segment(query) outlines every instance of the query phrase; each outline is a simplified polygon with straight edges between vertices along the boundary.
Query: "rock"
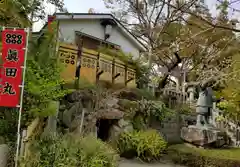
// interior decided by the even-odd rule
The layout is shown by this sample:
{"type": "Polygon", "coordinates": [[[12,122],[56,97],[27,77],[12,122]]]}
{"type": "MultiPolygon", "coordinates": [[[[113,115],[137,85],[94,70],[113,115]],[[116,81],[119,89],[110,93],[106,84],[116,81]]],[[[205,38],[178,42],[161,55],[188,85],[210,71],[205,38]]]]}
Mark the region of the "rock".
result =
{"type": "Polygon", "coordinates": [[[115,141],[118,137],[120,133],[124,132],[128,132],[133,131],[133,126],[130,121],[124,120],[125,119],[121,119],[119,120],[117,125],[112,125],[112,126],[109,131],[110,137],[109,137],[111,141],[115,141]]]}
{"type": "Polygon", "coordinates": [[[65,125],[69,128],[72,127],[72,121],[77,117],[81,116],[81,115],[83,108],[82,103],[80,102],[76,102],[78,103],[74,103],[76,104],[72,106],[69,110],[65,110],[63,113],[63,115],[62,120],[65,125]]]}
{"type": "Polygon", "coordinates": [[[123,132],[130,132],[134,130],[133,126],[134,125],[130,124],[128,125],[123,128],[123,132]]]}
{"type": "Polygon", "coordinates": [[[117,125],[113,125],[110,129],[109,132],[110,136],[109,134],[110,138],[109,136],[110,141],[115,141],[122,132],[130,132],[134,130],[132,124],[129,122],[122,119],[119,121],[122,122],[121,126],[117,125]]]}
{"type": "Polygon", "coordinates": [[[128,132],[133,131],[133,126],[131,122],[123,119],[122,119],[118,121],[118,126],[121,128],[123,132],[128,132]]]}
{"type": "Polygon", "coordinates": [[[142,96],[137,93],[137,89],[131,89],[125,88],[127,89],[121,89],[123,90],[116,91],[114,95],[119,98],[122,99],[126,99],[134,101],[135,100],[141,100],[142,98],[142,96]]]}
{"type": "Polygon", "coordinates": [[[119,120],[118,123],[119,127],[124,127],[129,125],[129,121],[127,121],[123,119],[119,120]]]}
{"type": "Polygon", "coordinates": [[[118,105],[119,105],[121,110],[123,110],[123,111],[132,109],[137,110],[139,106],[139,103],[138,102],[125,99],[121,99],[118,101],[118,105]]]}
{"type": "Polygon", "coordinates": [[[80,134],[83,128],[84,124],[86,124],[86,119],[88,111],[86,108],[82,108],[82,112],[78,113],[78,115],[75,115],[74,119],[72,120],[70,130],[73,131],[78,131],[80,134]],[[83,122],[82,121],[82,116],[84,117],[83,122]],[[81,128],[81,122],[83,123],[81,128]]]}
{"type": "Polygon", "coordinates": [[[92,102],[93,98],[93,94],[92,90],[88,89],[83,89],[85,90],[80,90],[72,92],[71,94],[67,95],[67,100],[70,102],[77,102],[82,101],[80,102],[87,101],[92,102]]]}
{"type": "Polygon", "coordinates": [[[110,128],[109,133],[109,137],[110,135],[109,139],[112,141],[115,141],[118,137],[119,135],[122,131],[123,130],[119,127],[115,125],[114,125],[110,128]]]}
{"type": "Polygon", "coordinates": [[[112,108],[112,110],[110,107],[109,109],[105,109],[99,110],[97,116],[98,114],[97,118],[100,119],[122,119],[124,115],[125,114],[121,111],[117,109],[112,108]]]}
{"type": "Polygon", "coordinates": [[[183,140],[198,146],[206,147],[209,146],[217,147],[221,147],[226,144],[228,144],[228,137],[226,133],[215,128],[210,128],[193,126],[189,126],[187,127],[183,127],[181,130],[181,137],[183,140]]]}
{"type": "Polygon", "coordinates": [[[1,146],[0,144],[0,167],[6,167],[7,165],[8,155],[9,149],[7,145],[6,144],[2,144],[1,146]]]}
{"type": "Polygon", "coordinates": [[[108,108],[118,108],[118,105],[119,99],[115,98],[110,98],[112,99],[106,99],[106,102],[104,103],[106,103],[108,108]]]}

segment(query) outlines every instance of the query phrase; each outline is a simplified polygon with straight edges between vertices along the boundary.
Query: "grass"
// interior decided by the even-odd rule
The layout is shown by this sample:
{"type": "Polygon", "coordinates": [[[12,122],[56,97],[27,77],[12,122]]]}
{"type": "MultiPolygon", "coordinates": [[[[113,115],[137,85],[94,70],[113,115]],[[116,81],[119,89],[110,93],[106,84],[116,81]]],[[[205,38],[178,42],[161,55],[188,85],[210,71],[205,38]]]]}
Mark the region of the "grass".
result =
{"type": "Polygon", "coordinates": [[[240,148],[233,148],[215,149],[205,149],[193,147],[188,146],[185,144],[180,144],[176,145],[173,145],[169,147],[169,150],[176,150],[180,152],[186,153],[190,153],[194,154],[194,153],[199,155],[209,157],[221,159],[236,160],[240,160],[240,148]]]}

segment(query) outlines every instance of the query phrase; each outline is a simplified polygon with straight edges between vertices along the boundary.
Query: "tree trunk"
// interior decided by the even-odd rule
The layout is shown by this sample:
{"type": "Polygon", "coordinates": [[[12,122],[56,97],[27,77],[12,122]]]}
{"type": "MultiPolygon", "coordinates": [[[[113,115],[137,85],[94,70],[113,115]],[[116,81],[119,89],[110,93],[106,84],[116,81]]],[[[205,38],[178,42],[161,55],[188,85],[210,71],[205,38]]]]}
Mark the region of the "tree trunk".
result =
{"type": "MultiPolygon", "coordinates": [[[[161,81],[159,81],[157,89],[157,91],[155,91],[155,97],[159,97],[160,93],[161,94],[160,90],[164,88],[166,86],[169,75],[170,74],[164,74],[164,75],[161,81]]],[[[174,53],[177,59],[177,61],[171,65],[168,69],[168,72],[170,72],[175,68],[177,67],[180,62],[181,64],[181,59],[177,53],[174,53]]]]}

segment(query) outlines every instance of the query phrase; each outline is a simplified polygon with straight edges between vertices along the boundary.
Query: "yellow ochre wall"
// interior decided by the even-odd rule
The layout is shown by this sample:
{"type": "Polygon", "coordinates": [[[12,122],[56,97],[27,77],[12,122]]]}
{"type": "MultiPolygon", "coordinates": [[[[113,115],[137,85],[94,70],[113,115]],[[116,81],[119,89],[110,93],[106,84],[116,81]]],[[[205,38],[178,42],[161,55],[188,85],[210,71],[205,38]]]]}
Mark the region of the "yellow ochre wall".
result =
{"type": "Polygon", "coordinates": [[[115,76],[119,73],[120,73],[120,77],[119,75],[114,81],[114,85],[115,84],[125,85],[125,66],[123,61],[116,59],[115,58],[114,67],[114,76],[115,76]]]}
{"type": "Polygon", "coordinates": [[[112,69],[113,57],[111,56],[100,53],[99,58],[99,71],[103,71],[104,72],[100,75],[99,80],[102,81],[107,81],[111,83],[112,81],[112,69]]]}
{"type": "MultiPolygon", "coordinates": [[[[125,85],[128,87],[136,87],[136,79],[135,75],[136,71],[132,67],[127,65],[127,70],[126,72],[125,64],[124,62],[116,58],[114,59],[112,56],[101,53],[99,53],[96,51],[84,48],[82,48],[81,59],[80,58],[81,63],[80,74],[79,78],[82,79],[86,80],[91,83],[96,83],[97,76],[97,72],[103,71],[103,72],[99,77],[99,81],[107,81],[111,83],[113,77],[120,73],[120,74],[121,75],[114,79],[114,84],[123,85],[127,84],[125,85]],[[129,82],[127,82],[130,78],[134,79],[129,82]],[[99,63],[99,68],[97,71],[97,66],[99,63]],[[125,76],[126,73],[126,78],[125,76]]],[[[61,75],[66,81],[67,82],[71,82],[75,80],[76,71],[78,56],[78,50],[77,46],[71,44],[61,43],[60,43],[58,51],[59,57],[59,59],[65,67],[61,75]]]]}
{"type": "Polygon", "coordinates": [[[71,82],[75,80],[76,69],[77,59],[77,47],[73,45],[63,44],[65,43],[60,43],[58,53],[59,59],[62,64],[63,64],[64,68],[61,74],[61,75],[66,82],[71,82]]]}
{"type": "Polygon", "coordinates": [[[127,74],[126,72],[127,76],[126,79],[127,81],[131,79],[131,81],[127,82],[127,87],[131,87],[132,88],[136,87],[136,70],[132,69],[134,68],[128,67],[127,70],[127,74]]]}
{"type": "Polygon", "coordinates": [[[81,56],[81,61],[80,76],[78,76],[82,79],[86,79],[88,82],[92,83],[96,83],[96,78],[97,72],[96,74],[97,66],[97,59],[98,53],[94,51],[86,49],[83,49],[81,56]]]}

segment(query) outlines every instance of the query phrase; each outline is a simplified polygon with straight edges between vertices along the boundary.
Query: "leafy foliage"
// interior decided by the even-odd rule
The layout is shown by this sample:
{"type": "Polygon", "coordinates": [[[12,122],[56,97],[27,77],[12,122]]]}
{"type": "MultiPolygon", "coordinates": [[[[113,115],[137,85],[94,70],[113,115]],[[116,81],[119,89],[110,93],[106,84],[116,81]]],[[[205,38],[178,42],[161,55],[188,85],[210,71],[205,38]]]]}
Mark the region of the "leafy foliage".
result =
{"type": "MultiPolygon", "coordinates": [[[[46,1],[38,0],[34,0],[30,1],[26,0],[8,0],[4,6],[4,7],[0,9],[0,21],[1,25],[7,26],[18,27],[27,27],[31,26],[34,22],[45,18],[47,14],[46,13],[45,9],[46,1]]],[[[62,11],[66,11],[65,7],[64,9],[64,4],[62,0],[48,0],[47,3],[55,5],[58,10],[62,11]]]]}
{"type": "Polygon", "coordinates": [[[162,155],[163,153],[166,149],[167,144],[157,131],[153,130],[149,130],[145,131],[142,131],[126,132],[120,135],[118,142],[118,147],[119,151],[122,156],[135,156],[145,161],[150,161],[159,159],[162,155]]]}
{"type": "Polygon", "coordinates": [[[16,138],[16,128],[17,130],[16,122],[12,120],[14,120],[17,120],[17,114],[14,113],[11,120],[5,119],[7,118],[0,119],[0,136],[3,137],[4,137],[5,142],[9,143],[7,142],[11,141],[10,142],[15,140],[16,138]]]}
{"type": "Polygon", "coordinates": [[[118,92],[118,97],[121,99],[127,99],[133,101],[137,101],[143,99],[150,100],[154,100],[156,99],[153,94],[153,92],[151,92],[147,89],[130,88],[125,88],[127,89],[121,90],[120,90],[119,94],[118,92]]]}
{"type": "MultiPolygon", "coordinates": [[[[110,8],[115,16],[120,19],[122,23],[128,27],[147,47],[148,53],[142,55],[149,61],[147,77],[153,75],[159,77],[161,71],[160,69],[164,66],[168,72],[172,72],[176,70],[180,71],[186,69],[190,72],[186,79],[189,81],[194,81],[201,82],[213,77],[217,82],[226,79],[222,76],[226,74],[233,55],[239,51],[239,41],[234,33],[236,29],[236,22],[228,17],[229,16],[228,12],[229,2],[224,0],[220,4],[218,7],[219,12],[216,18],[212,16],[206,4],[203,2],[193,0],[185,1],[177,1],[171,2],[166,0],[158,1],[147,1],[143,2],[138,0],[134,1],[128,0],[103,0],[108,8],[110,8]],[[178,51],[178,57],[173,54],[178,51]]],[[[168,84],[169,73],[165,73],[158,81],[158,92],[168,84]]],[[[183,75],[178,75],[177,77],[180,82],[184,80],[183,75]]]]}
{"type": "Polygon", "coordinates": [[[32,146],[32,154],[26,159],[21,163],[21,167],[48,167],[52,166],[56,167],[69,166],[76,167],[74,166],[95,167],[116,167],[117,163],[118,157],[114,150],[109,146],[101,141],[91,136],[83,137],[85,138],[75,136],[71,136],[67,135],[68,136],[55,136],[43,138],[38,141],[35,141],[32,146]]]}
{"type": "Polygon", "coordinates": [[[182,114],[187,114],[191,113],[193,109],[187,104],[181,104],[180,109],[179,107],[179,112],[182,114]]]}
{"type": "Polygon", "coordinates": [[[31,48],[27,62],[26,76],[26,80],[24,102],[24,110],[35,116],[48,116],[54,114],[56,110],[51,101],[58,100],[68,93],[70,91],[62,89],[61,85],[64,84],[64,80],[61,78],[60,74],[63,67],[61,65],[58,61],[57,56],[55,52],[56,42],[54,35],[54,33],[47,33],[44,37],[45,39],[38,45],[32,48],[31,48]]]}
{"type": "Polygon", "coordinates": [[[224,115],[229,119],[237,123],[240,121],[240,105],[239,101],[240,99],[239,92],[240,94],[239,83],[240,83],[238,78],[240,77],[240,63],[239,54],[236,54],[233,58],[233,60],[228,73],[227,80],[228,81],[223,84],[223,89],[218,92],[221,96],[223,96],[225,100],[219,103],[218,106],[218,107],[224,111],[224,115]]]}
{"type": "Polygon", "coordinates": [[[166,107],[166,106],[163,102],[159,101],[154,101],[142,99],[143,100],[138,101],[138,107],[136,113],[135,111],[135,115],[133,118],[133,124],[142,124],[142,125],[146,124],[148,125],[151,118],[155,118],[156,120],[160,122],[165,118],[172,114],[173,112],[173,111],[166,107]],[[142,119],[143,122],[137,122],[142,119]]]}
{"type": "Polygon", "coordinates": [[[224,149],[205,149],[189,147],[185,145],[173,145],[168,148],[168,157],[173,160],[173,162],[191,167],[191,166],[198,167],[216,167],[214,166],[223,167],[236,167],[240,165],[239,157],[240,149],[236,148],[224,149]]]}
{"type": "MultiPolygon", "coordinates": [[[[239,51],[238,45],[239,41],[231,30],[219,29],[215,29],[205,22],[195,16],[190,16],[187,21],[190,23],[183,27],[185,32],[189,34],[191,40],[185,43],[188,47],[182,49],[182,52],[188,56],[185,61],[189,61],[186,65],[190,67],[190,74],[189,78],[192,81],[197,81],[206,80],[212,77],[219,78],[215,80],[218,82],[226,78],[219,76],[224,76],[226,73],[233,56],[239,51]]],[[[224,11],[220,10],[219,14],[215,20],[209,17],[209,21],[215,21],[216,24],[223,25],[227,27],[233,27],[233,26],[224,11]]],[[[204,12],[204,16],[205,15],[210,15],[209,10],[204,12]]],[[[199,13],[199,15],[203,15],[203,14],[199,13]]]]}
{"type": "Polygon", "coordinates": [[[135,130],[142,130],[147,128],[152,118],[160,122],[164,119],[172,115],[173,113],[174,112],[170,109],[166,107],[166,106],[163,102],[159,101],[148,100],[143,98],[142,100],[132,101],[131,100],[123,99],[119,101],[119,105],[121,106],[123,111],[125,111],[125,117],[133,121],[132,122],[132,123],[135,130]]]}

